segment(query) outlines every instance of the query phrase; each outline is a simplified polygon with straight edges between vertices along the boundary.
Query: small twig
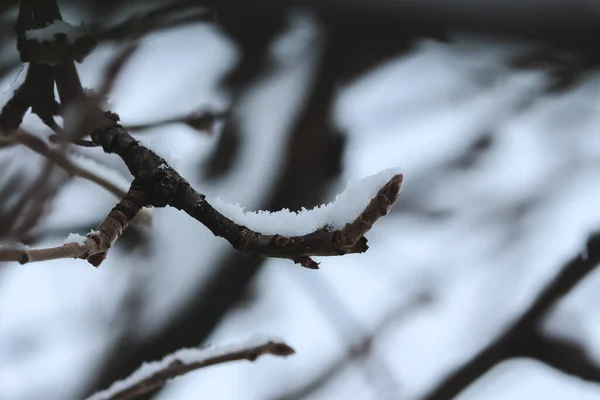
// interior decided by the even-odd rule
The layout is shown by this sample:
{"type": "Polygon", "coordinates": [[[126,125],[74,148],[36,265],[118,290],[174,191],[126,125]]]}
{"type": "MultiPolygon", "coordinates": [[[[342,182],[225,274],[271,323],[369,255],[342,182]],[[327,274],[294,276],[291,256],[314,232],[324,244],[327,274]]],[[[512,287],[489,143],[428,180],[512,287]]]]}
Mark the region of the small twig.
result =
{"type": "MultiPolygon", "coordinates": [[[[127,192],[103,177],[78,165],[72,161],[62,152],[49,146],[45,141],[22,129],[20,129],[12,135],[3,137],[7,142],[18,143],[43,156],[51,162],[66,171],[69,175],[88,180],[107,190],[118,198],[123,198],[127,192]]],[[[149,226],[152,222],[152,217],[148,211],[141,210],[135,221],[149,226]]]]}
{"type": "MultiPolygon", "coordinates": [[[[234,248],[254,257],[272,257],[289,259],[307,268],[318,269],[318,265],[310,256],[334,256],[365,252],[368,248],[367,239],[363,236],[379,218],[387,214],[397,198],[402,184],[403,176],[399,174],[395,175],[379,191],[357,218],[340,230],[332,230],[320,229],[308,234],[300,236],[266,235],[236,223],[219,212],[206,201],[205,196],[192,188],[189,183],[167,164],[165,160],[140,144],[119,124],[117,115],[107,112],[92,131],[90,136],[95,143],[102,146],[106,153],[115,153],[121,157],[135,178],[130,194],[134,187],[144,195],[130,197],[131,209],[136,208],[131,218],[144,206],[164,207],[168,205],[181,210],[205,225],[216,236],[222,237],[229,241],[234,248]]],[[[105,257],[89,259],[90,251],[82,251],[75,254],[67,252],[67,257],[87,258],[94,266],[98,266],[105,257]]],[[[45,257],[36,253],[36,257],[26,259],[28,261],[41,261],[45,257]]],[[[97,252],[106,253],[109,246],[101,249],[91,248],[97,252]]],[[[53,259],[65,252],[52,252],[53,259]]],[[[13,257],[10,261],[22,261],[13,257]]]]}
{"type": "MultiPolygon", "coordinates": [[[[73,144],[83,147],[99,147],[99,146],[92,142],[93,141],[82,139],[75,139],[70,142],[73,144]]],[[[62,142],[58,136],[54,135],[49,138],[49,140],[58,143],[62,142]]]]}
{"type": "MultiPolygon", "coordinates": [[[[386,331],[391,325],[400,323],[420,309],[432,303],[433,299],[431,294],[427,292],[423,292],[418,294],[407,303],[399,304],[384,315],[377,325],[368,332],[364,332],[358,340],[355,339],[351,345],[347,348],[346,352],[341,358],[331,361],[326,367],[321,369],[315,379],[300,387],[293,389],[286,393],[273,397],[272,400],[295,400],[309,398],[334,380],[357,361],[361,361],[366,364],[369,357],[373,358],[372,345],[382,333],[386,331]]],[[[386,378],[385,373],[381,375],[381,371],[376,371],[378,372],[369,374],[368,378],[372,379],[375,377],[379,379],[386,378]]],[[[318,301],[322,304],[322,298],[318,301]]],[[[396,396],[398,392],[391,395],[396,396]]]]}
{"type": "Polygon", "coordinates": [[[124,126],[129,131],[138,131],[146,129],[159,127],[170,124],[175,124],[180,123],[185,124],[201,132],[212,133],[213,127],[217,121],[225,119],[229,115],[229,111],[218,112],[206,111],[203,111],[180,117],[168,118],[163,120],[147,123],[124,126]]]}
{"type": "Polygon", "coordinates": [[[147,34],[153,32],[163,29],[169,29],[193,23],[204,22],[212,22],[216,19],[214,13],[197,2],[189,1],[179,1],[177,2],[168,4],[147,12],[134,15],[121,23],[112,27],[99,30],[96,36],[99,41],[123,40],[129,38],[137,38],[147,34]]]}
{"type": "Polygon", "coordinates": [[[51,248],[35,249],[0,248],[0,261],[14,261],[24,264],[30,262],[42,261],[63,258],[75,258],[86,259],[90,264],[97,266],[103,261],[109,249],[122,233],[141,208],[140,204],[145,204],[145,194],[134,181],[129,191],[98,226],[96,230],[87,235],[87,239],[82,243],[66,243],[61,246],[51,248]]]}
{"type": "Polygon", "coordinates": [[[223,237],[231,243],[233,247],[249,255],[257,257],[269,257],[290,259],[308,269],[318,269],[318,264],[309,257],[314,256],[336,256],[348,254],[363,253],[368,249],[367,240],[364,236],[357,237],[357,232],[366,232],[365,226],[371,226],[382,216],[386,214],[397,199],[402,184],[403,176],[399,174],[394,176],[383,186],[365,209],[351,224],[347,224],[343,229],[330,231],[324,229],[320,229],[308,234],[300,236],[266,235],[237,224],[217,211],[205,200],[203,195],[197,192],[185,182],[182,197],[175,200],[172,205],[176,208],[181,209],[208,227],[215,236],[223,237]]]}
{"type": "Polygon", "coordinates": [[[107,389],[91,396],[86,400],[131,400],[164,386],[169,380],[195,370],[214,365],[229,362],[243,360],[254,361],[259,357],[267,354],[284,357],[290,356],[296,351],[284,342],[270,340],[257,345],[248,345],[232,346],[221,349],[216,348],[198,349],[183,349],[156,362],[143,365],[126,379],[116,382],[107,389]]]}
{"type": "Polygon", "coordinates": [[[121,198],[125,196],[126,192],[111,182],[100,176],[77,165],[72,161],[62,152],[49,146],[45,141],[20,128],[17,132],[9,137],[13,141],[20,144],[45,157],[53,163],[61,168],[71,175],[79,177],[88,180],[97,184],[116,196],[116,197],[121,198]]]}

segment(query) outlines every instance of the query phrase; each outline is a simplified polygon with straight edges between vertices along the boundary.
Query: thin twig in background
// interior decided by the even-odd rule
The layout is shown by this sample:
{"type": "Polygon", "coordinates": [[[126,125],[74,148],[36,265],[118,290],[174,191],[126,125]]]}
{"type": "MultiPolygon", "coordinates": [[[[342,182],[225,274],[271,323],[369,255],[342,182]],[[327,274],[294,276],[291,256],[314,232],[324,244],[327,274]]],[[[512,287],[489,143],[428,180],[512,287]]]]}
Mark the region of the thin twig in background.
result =
{"type": "Polygon", "coordinates": [[[131,132],[136,131],[159,127],[170,124],[176,124],[178,123],[185,124],[200,132],[213,133],[212,129],[217,121],[223,120],[229,116],[229,111],[220,112],[206,111],[202,111],[190,114],[185,116],[168,118],[163,120],[147,123],[126,125],[124,128],[131,132]]]}
{"type": "MultiPolygon", "coordinates": [[[[52,148],[42,139],[20,128],[16,132],[9,136],[3,137],[3,139],[11,143],[18,143],[43,156],[51,162],[61,168],[71,176],[75,176],[92,182],[107,190],[118,198],[124,197],[127,192],[105,178],[94,172],[86,169],[78,165],[71,160],[62,151],[52,148]]],[[[152,217],[149,212],[142,209],[137,217],[137,221],[147,225],[152,223],[152,217]]]]}
{"type": "Polygon", "coordinates": [[[120,199],[125,196],[126,191],[118,187],[114,184],[103,177],[91,171],[89,171],[77,165],[62,152],[52,148],[42,139],[20,128],[17,132],[7,138],[15,143],[18,143],[43,156],[64,170],[70,175],[79,177],[93,182],[102,187],[120,199]]]}
{"type": "Polygon", "coordinates": [[[124,380],[115,382],[107,389],[91,396],[86,400],[132,400],[163,386],[171,379],[202,368],[218,364],[242,360],[254,361],[260,356],[269,354],[275,356],[286,357],[295,353],[294,349],[282,341],[268,340],[262,340],[260,344],[250,343],[219,348],[189,349],[183,349],[165,357],[160,361],[143,365],[124,380]]]}
{"type": "MultiPolygon", "coordinates": [[[[371,376],[378,373],[385,365],[381,361],[376,364],[379,368],[375,371],[370,372],[365,370],[369,367],[366,362],[369,357],[373,358],[372,347],[373,343],[392,325],[400,323],[422,308],[431,304],[432,300],[430,293],[423,292],[411,299],[392,308],[370,332],[365,332],[358,340],[354,339],[344,355],[320,370],[315,379],[299,387],[294,388],[283,394],[275,396],[272,400],[296,400],[308,398],[332,382],[350,366],[357,361],[361,363],[369,380],[386,378],[387,385],[380,388],[380,392],[384,389],[389,398],[394,398],[398,397],[398,393],[389,390],[400,386],[384,376],[371,376]]],[[[388,370],[386,375],[393,376],[388,370]]],[[[323,299],[319,299],[319,304],[322,304],[323,299]]]]}
{"type": "Polygon", "coordinates": [[[528,353],[528,348],[536,337],[540,322],[562,297],[569,292],[584,278],[600,264],[600,233],[594,233],[588,239],[585,250],[566,263],[552,281],[545,287],[517,321],[504,333],[489,344],[468,362],[451,373],[427,394],[423,396],[423,400],[448,400],[452,399],[501,361],[528,353]]]}
{"type": "Polygon", "coordinates": [[[100,41],[119,41],[130,38],[135,39],[159,30],[174,28],[193,23],[204,22],[215,22],[215,16],[212,10],[206,8],[202,1],[196,1],[182,0],[160,6],[150,11],[136,14],[115,26],[98,28],[94,36],[100,41]]]}

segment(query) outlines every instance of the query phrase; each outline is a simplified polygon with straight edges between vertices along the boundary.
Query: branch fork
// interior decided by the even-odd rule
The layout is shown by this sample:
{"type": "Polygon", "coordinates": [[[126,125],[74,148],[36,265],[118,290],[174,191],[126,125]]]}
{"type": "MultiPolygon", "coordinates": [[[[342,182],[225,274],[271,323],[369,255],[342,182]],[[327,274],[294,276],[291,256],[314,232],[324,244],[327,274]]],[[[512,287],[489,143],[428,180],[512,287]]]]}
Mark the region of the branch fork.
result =
{"type": "MultiPolygon", "coordinates": [[[[300,236],[288,236],[277,234],[263,234],[233,221],[218,211],[176,171],[162,158],[141,144],[120,124],[118,115],[108,111],[103,113],[93,100],[86,98],[72,59],[63,62],[55,71],[57,88],[61,98],[61,111],[66,111],[65,106],[76,107],[83,104],[83,115],[71,140],[78,140],[89,134],[93,146],[101,146],[106,153],[116,153],[127,166],[134,179],[129,190],[96,229],[81,245],[70,243],[55,248],[34,250],[0,249],[0,261],[18,261],[22,263],[65,257],[85,259],[96,267],[101,264],[110,248],[137,214],[145,207],[163,207],[170,206],[183,211],[206,226],[214,235],[225,238],[234,248],[255,258],[272,257],[289,259],[307,268],[318,269],[318,264],[311,256],[335,256],[365,252],[368,248],[367,240],[364,236],[378,219],[387,214],[397,198],[403,181],[402,174],[393,175],[355,219],[337,231],[325,227],[300,236]]],[[[42,87],[33,85],[33,72],[41,68],[53,68],[32,61],[26,81],[7,105],[13,106],[25,87],[34,90],[36,95],[48,99],[48,105],[54,101],[53,84],[42,87]]],[[[5,107],[0,114],[0,126],[17,129],[27,108],[33,103],[26,103],[15,109],[5,107]]],[[[109,88],[114,76],[136,46],[126,52],[115,62],[104,88],[109,88]]],[[[52,3],[52,13],[43,16],[50,21],[61,20],[57,5],[52,3]]],[[[52,108],[38,114],[46,117],[47,124],[54,125],[52,117],[56,110],[52,108]]],[[[33,7],[37,16],[37,3],[23,2],[27,6],[33,7]]],[[[20,14],[24,19],[31,10],[22,9],[20,14]]],[[[32,23],[28,20],[20,28],[30,28],[32,23]]],[[[50,73],[48,82],[55,81],[50,73]]],[[[22,52],[26,52],[27,46],[21,46],[22,52]]]]}

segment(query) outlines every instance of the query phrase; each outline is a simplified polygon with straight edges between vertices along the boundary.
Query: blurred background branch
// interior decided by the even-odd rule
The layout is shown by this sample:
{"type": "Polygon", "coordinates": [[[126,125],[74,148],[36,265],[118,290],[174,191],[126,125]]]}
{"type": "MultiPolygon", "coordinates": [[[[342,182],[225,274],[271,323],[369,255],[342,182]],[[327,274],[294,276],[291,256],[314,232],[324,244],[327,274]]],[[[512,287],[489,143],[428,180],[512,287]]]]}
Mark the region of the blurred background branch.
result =
{"type": "MultiPolygon", "coordinates": [[[[268,361],[243,369],[217,368],[183,378],[145,398],[178,399],[201,393],[218,398],[354,398],[358,399],[475,398],[598,398],[598,366],[597,259],[596,238],[590,235],[600,227],[598,89],[600,7],[587,1],[478,1],[252,0],[137,2],[59,1],[65,20],[75,26],[82,21],[97,34],[97,48],[77,68],[84,86],[101,94],[96,102],[110,101],[128,126],[198,188],[253,209],[299,209],[327,202],[346,182],[399,164],[408,176],[398,207],[370,233],[371,250],[360,260],[349,257],[301,280],[301,288],[293,287],[283,265],[247,258],[221,245],[176,215],[153,210],[154,227],[130,226],[114,248],[115,260],[93,275],[66,261],[43,268],[2,265],[0,273],[0,360],[0,398],[80,398],[127,376],[145,361],[158,359],[183,347],[192,347],[263,329],[284,336],[299,354],[282,364],[268,361]],[[55,375],[67,365],[78,373],[68,377],[55,375]],[[422,302],[421,281],[434,301],[422,302]],[[553,329],[541,329],[548,320],[554,321],[553,329]]],[[[88,186],[27,149],[8,144],[0,147],[0,240],[50,247],[70,233],[91,230],[115,202],[111,194],[88,186]]],[[[13,27],[18,14],[16,0],[0,2],[0,103],[17,77],[20,64],[13,27]]],[[[76,146],[67,153],[63,140],[57,148],[61,158],[78,154],[98,164],[92,171],[109,184],[131,178],[121,164],[97,148],[76,146]]],[[[58,138],[31,112],[23,113],[24,129],[44,142],[58,138]]],[[[49,127],[63,125],[48,99],[33,97],[38,115],[49,127]]]]}

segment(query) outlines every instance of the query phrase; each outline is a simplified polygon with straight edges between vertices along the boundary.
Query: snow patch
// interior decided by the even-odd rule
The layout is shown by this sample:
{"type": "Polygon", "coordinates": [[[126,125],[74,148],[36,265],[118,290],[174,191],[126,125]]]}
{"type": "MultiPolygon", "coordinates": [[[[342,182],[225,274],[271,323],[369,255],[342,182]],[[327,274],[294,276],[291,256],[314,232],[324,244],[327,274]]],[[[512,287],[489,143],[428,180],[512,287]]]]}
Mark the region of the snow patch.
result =
{"type": "Polygon", "coordinates": [[[87,237],[80,235],[76,233],[70,233],[66,239],[65,238],[64,244],[72,243],[76,243],[80,245],[80,246],[83,245],[87,237]]]}
{"type": "Polygon", "coordinates": [[[68,43],[73,43],[78,39],[88,34],[89,34],[89,29],[82,24],[78,26],[71,25],[61,20],[56,20],[49,25],[43,28],[26,31],[25,35],[27,39],[36,40],[39,42],[50,42],[55,41],[58,35],[65,35],[68,43]]]}
{"type": "Polygon", "coordinates": [[[285,209],[276,212],[262,211],[246,211],[241,205],[225,203],[219,196],[210,202],[214,208],[230,219],[239,224],[264,234],[279,234],[289,236],[297,236],[307,234],[324,227],[335,229],[341,229],[345,224],[353,221],[364,209],[381,188],[395,175],[400,173],[398,168],[385,170],[355,182],[348,182],[346,190],[337,196],[333,202],[325,205],[318,206],[309,210],[303,208],[300,212],[296,212],[285,209]]]}

